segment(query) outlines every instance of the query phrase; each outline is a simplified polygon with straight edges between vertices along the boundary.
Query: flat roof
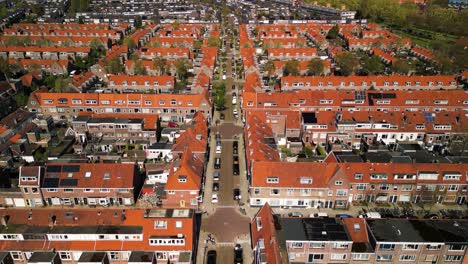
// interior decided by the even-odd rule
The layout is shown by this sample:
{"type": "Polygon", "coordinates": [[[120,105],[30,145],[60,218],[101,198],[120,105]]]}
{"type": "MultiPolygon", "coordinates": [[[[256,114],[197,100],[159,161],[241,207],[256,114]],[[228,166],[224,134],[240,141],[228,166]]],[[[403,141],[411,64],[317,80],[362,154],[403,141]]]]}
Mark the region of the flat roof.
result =
{"type": "Polygon", "coordinates": [[[31,256],[28,261],[28,263],[33,263],[48,262],[52,262],[54,259],[57,253],[56,252],[48,251],[37,251],[39,252],[34,252],[31,256]]]}
{"type": "Polygon", "coordinates": [[[351,241],[351,240],[346,231],[344,226],[334,218],[302,218],[286,217],[279,219],[279,230],[278,230],[280,239],[287,241],[351,241]]]}
{"type": "Polygon", "coordinates": [[[377,241],[382,242],[429,242],[452,243],[459,243],[468,245],[468,221],[444,220],[418,220],[396,219],[367,219],[366,221],[377,241]]]}
{"type": "Polygon", "coordinates": [[[131,252],[128,262],[128,263],[137,262],[135,263],[140,263],[145,262],[152,263],[154,258],[154,252],[144,251],[135,251],[131,252]]]}
{"type": "Polygon", "coordinates": [[[80,257],[78,261],[78,263],[83,262],[91,262],[102,263],[103,259],[105,258],[107,253],[105,252],[83,252],[80,257]]]}

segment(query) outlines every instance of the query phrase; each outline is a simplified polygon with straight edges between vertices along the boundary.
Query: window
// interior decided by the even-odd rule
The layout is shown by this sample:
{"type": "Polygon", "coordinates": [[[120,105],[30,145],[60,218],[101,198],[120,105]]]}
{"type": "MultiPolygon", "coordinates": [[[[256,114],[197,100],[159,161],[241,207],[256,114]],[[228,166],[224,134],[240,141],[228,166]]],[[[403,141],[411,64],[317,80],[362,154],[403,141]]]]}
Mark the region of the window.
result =
{"type": "Polygon", "coordinates": [[[309,254],[308,261],[309,262],[313,263],[316,262],[322,262],[320,261],[324,259],[324,254],[309,254]]]}
{"type": "Polygon", "coordinates": [[[118,260],[120,259],[120,255],[119,252],[109,252],[109,256],[111,260],[118,260]]]}
{"type": "Polygon", "coordinates": [[[83,192],[89,192],[87,193],[91,192],[95,192],[91,189],[89,188],[87,188],[83,190],[85,191],[83,192]]]}
{"type": "Polygon", "coordinates": [[[387,175],[385,174],[371,174],[371,177],[369,177],[373,180],[378,179],[385,180],[387,179],[387,175]]]}
{"type": "Polygon", "coordinates": [[[459,186],[457,185],[449,185],[447,190],[450,191],[458,191],[459,186]]]}
{"type": "Polygon", "coordinates": [[[300,179],[300,183],[303,184],[312,184],[312,178],[306,177],[301,177],[300,179]]]}
{"type": "Polygon", "coordinates": [[[402,247],[403,250],[417,250],[419,249],[419,245],[415,244],[404,244],[402,247]]]}
{"type": "Polygon", "coordinates": [[[415,261],[416,259],[416,255],[400,255],[400,261],[415,261]]]}
{"type": "Polygon", "coordinates": [[[302,248],[303,247],[303,243],[301,242],[293,242],[292,244],[292,248],[302,248]]]}
{"type": "Polygon", "coordinates": [[[110,191],[110,189],[106,188],[101,188],[100,191],[102,193],[109,193],[110,191]]]}
{"type": "Polygon", "coordinates": [[[180,229],[180,227],[181,229],[183,225],[182,221],[176,221],[176,228],[180,229]]]}
{"type": "Polygon", "coordinates": [[[381,254],[376,256],[378,257],[376,258],[378,262],[391,261],[393,256],[389,254],[381,254]]]}
{"type": "Polygon", "coordinates": [[[167,227],[167,221],[160,221],[156,220],[155,222],[154,220],[154,229],[166,229],[167,227]]]}
{"type": "Polygon", "coordinates": [[[309,248],[325,248],[325,243],[323,242],[311,242],[309,246],[309,248]]]}
{"type": "Polygon", "coordinates": [[[357,190],[366,190],[366,184],[357,184],[356,187],[357,190]]]}
{"type": "Polygon", "coordinates": [[[13,259],[16,260],[23,260],[23,256],[22,252],[18,251],[10,251],[10,253],[13,259]]]}
{"type": "Polygon", "coordinates": [[[342,243],[336,242],[334,243],[333,244],[333,248],[336,249],[347,249],[349,245],[347,244],[349,243],[342,243]]]}
{"type": "Polygon", "coordinates": [[[270,194],[273,195],[279,195],[279,189],[271,189],[270,194]]]}
{"type": "Polygon", "coordinates": [[[337,181],[336,180],[335,185],[339,186],[343,184],[343,182],[341,181],[337,181]]]}
{"type": "Polygon", "coordinates": [[[170,105],[176,105],[177,103],[177,101],[173,99],[173,100],[170,101],[170,105]]]}
{"type": "Polygon", "coordinates": [[[66,252],[62,251],[63,252],[59,252],[60,259],[65,260],[71,260],[71,256],[70,252],[66,252]]]}
{"type": "Polygon", "coordinates": [[[347,196],[347,190],[342,190],[344,189],[340,190],[337,190],[336,195],[337,196],[347,196]]]}
{"type": "Polygon", "coordinates": [[[347,256],[347,254],[331,254],[331,260],[346,260],[347,256]]]}
{"type": "Polygon", "coordinates": [[[394,250],[395,246],[394,244],[380,244],[380,250],[394,250]]]}
{"type": "Polygon", "coordinates": [[[462,260],[463,256],[459,255],[446,255],[445,257],[445,261],[455,262],[460,261],[462,260]]]}
{"type": "Polygon", "coordinates": [[[387,191],[385,190],[389,190],[389,184],[381,184],[380,186],[380,190],[387,191]]]}
{"type": "Polygon", "coordinates": [[[28,192],[29,194],[29,192],[28,188],[23,188],[23,192],[27,194],[28,192]]]}
{"type": "Polygon", "coordinates": [[[267,177],[267,183],[279,183],[279,178],[277,177],[267,177]]]}
{"type": "Polygon", "coordinates": [[[426,246],[426,249],[429,250],[440,250],[442,247],[442,245],[432,244],[430,244],[426,246]]]}
{"type": "Polygon", "coordinates": [[[73,193],[74,190],[72,189],[64,189],[64,192],[67,193],[73,193]]]}
{"type": "Polygon", "coordinates": [[[353,176],[356,176],[353,178],[358,179],[359,179],[359,180],[363,178],[363,174],[359,173],[357,173],[353,176]]]}
{"type": "Polygon", "coordinates": [[[465,250],[465,246],[463,245],[449,245],[448,250],[451,251],[463,251],[465,250]]]}
{"type": "Polygon", "coordinates": [[[362,253],[353,253],[352,255],[352,259],[355,260],[369,260],[370,258],[370,254],[362,253]]]}

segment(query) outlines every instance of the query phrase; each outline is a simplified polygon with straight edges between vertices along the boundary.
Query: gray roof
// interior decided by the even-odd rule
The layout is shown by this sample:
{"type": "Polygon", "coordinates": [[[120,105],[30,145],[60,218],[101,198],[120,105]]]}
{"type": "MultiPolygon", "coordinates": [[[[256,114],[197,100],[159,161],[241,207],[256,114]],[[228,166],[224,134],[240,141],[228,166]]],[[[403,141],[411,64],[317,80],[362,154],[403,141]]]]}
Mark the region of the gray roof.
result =
{"type": "Polygon", "coordinates": [[[130,256],[128,262],[129,263],[135,262],[138,263],[146,262],[151,264],[154,258],[154,252],[142,251],[133,251],[130,256]]]}
{"type": "Polygon", "coordinates": [[[78,263],[83,262],[96,262],[102,263],[103,259],[106,257],[107,253],[105,252],[83,252],[80,257],[78,261],[78,263]]]}
{"type": "Polygon", "coordinates": [[[367,219],[367,223],[372,231],[377,241],[384,242],[425,242],[460,243],[468,245],[468,221],[444,220],[417,220],[395,219],[367,219]]]}
{"type": "Polygon", "coordinates": [[[343,225],[334,218],[297,218],[287,217],[279,219],[279,230],[278,230],[280,239],[284,241],[351,241],[343,225]]]}
{"type": "Polygon", "coordinates": [[[28,261],[28,263],[33,263],[48,262],[52,262],[54,259],[57,253],[56,252],[48,251],[41,251],[37,252],[34,252],[31,256],[28,261]]]}

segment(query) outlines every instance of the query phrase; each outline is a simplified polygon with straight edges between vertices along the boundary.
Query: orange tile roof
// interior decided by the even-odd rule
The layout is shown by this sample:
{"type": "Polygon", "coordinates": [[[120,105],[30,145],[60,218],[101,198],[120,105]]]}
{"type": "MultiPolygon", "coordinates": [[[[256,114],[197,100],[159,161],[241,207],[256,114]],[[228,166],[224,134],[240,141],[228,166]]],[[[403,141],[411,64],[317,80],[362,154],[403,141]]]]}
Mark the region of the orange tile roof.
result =
{"type": "Polygon", "coordinates": [[[295,162],[281,162],[257,161],[252,164],[252,188],[261,187],[280,187],[303,188],[328,188],[328,183],[338,170],[339,166],[335,164],[312,162],[301,163],[299,167],[295,162]],[[270,177],[279,177],[279,183],[268,183],[266,179],[270,177]],[[313,180],[309,183],[300,181],[306,177],[313,180]]]}
{"type": "Polygon", "coordinates": [[[177,169],[175,166],[175,161],[172,163],[174,164],[169,174],[165,188],[166,191],[171,190],[187,191],[194,190],[200,190],[201,184],[201,179],[203,174],[204,162],[195,155],[194,156],[191,150],[189,146],[183,153],[177,169]],[[186,181],[179,181],[180,177],[186,179],[186,181]]]}
{"type": "Polygon", "coordinates": [[[35,251],[40,250],[75,251],[137,251],[141,250],[154,251],[192,251],[194,234],[193,211],[189,212],[188,216],[177,216],[177,209],[172,211],[157,209],[151,209],[155,212],[161,212],[158,217],[145,217],[146,209],[134,209],[130,208],[116,209],[110,209],[102,208],[98,209],[50,208],[39,209],[0,209],[0,215],[9,216],[8,225],[24,225],[48,230],[53,228],[66,227],[74,227],[78,228],[106,226],[119,227],[141,227],[141,233],[143,236],[141,240],[120,240],[116,241],[108,240],[99,240],[81,241],[75,240],[57,241],[41,239],[39,240],[26,240],[22,241],[12,240],[4,240],[0,245],[1,250],[10,250],[35,251]],[[182,234],[185,241],[184,245],[150,245],[149,240],[151,238],[177,237],[178,234],[182,234]],[[163,221],[167,221],[166,229],[154,229],[154,223],[156,220],[163,221]],[[56,226],[50,227],[52,215],[56,217],[56,226]],[[181,227],[176,227],[176,221],[182,222],[181,227]]]}
{"type": "Polygon", "coordinates": [[[103,113],[85,112],[81,112],[80,111],[79,116],[90,116],[93,118],[103,118],[107,117],[114,118],[124,118],[131,119],[140,118],[144,119],[144,129],[151,130],[153,130],[157,128],[157,124],[159,116],[156,114],[149,114],[138,112],[140,113],[103,113]]]}
{"type": "Polygon", "coordinates": [[[50,163],[46,165],[47,174],[44,176],[44,180],[48,178],[58,178],[62,180],[69,179],[77,179],[77,185],[73,188],[133,188],[135,183],[135,168],[134,164],[97,163],[50,163]],[[72,176],[63,168],[66,166],[77,166],[80,171],[73,172],[72,176]],[[49,167],[56,167],[58,166],[62,169],[57,173],[49,171],[49,167]],[[109,179],[104,178],[105,174],[109,174],[109,179]]]}
{"type": "Polygon", "coordinates": [[[252,247],[256,247],[259,240],[262,239],[264,242],[264,249],[257,248],[257,250],[262,251],[264,254],[266,263],[274,263],[278,264],[281,263],[280,247],[273,217],[273,212],[270,207],[268,203],[264,203],[266,204],[260,209],[252,220],[251,223],[252,247]]]}
{"type": "Polygon", "coordinates": [[[164,86],[168,85],[173,86],[175,81],[175,80],[174,76],[162,75],[164,76],[157,76],[135,75],[111,75],[108,79],[110,85],[113,81],[113,85],[126,85],[131,86],[133,82],[136,82],[136,85],[144,86],[146,82],[148,82],[151,87],[154,83],[154,82],[158,82],[160,86],[164,86]]]}

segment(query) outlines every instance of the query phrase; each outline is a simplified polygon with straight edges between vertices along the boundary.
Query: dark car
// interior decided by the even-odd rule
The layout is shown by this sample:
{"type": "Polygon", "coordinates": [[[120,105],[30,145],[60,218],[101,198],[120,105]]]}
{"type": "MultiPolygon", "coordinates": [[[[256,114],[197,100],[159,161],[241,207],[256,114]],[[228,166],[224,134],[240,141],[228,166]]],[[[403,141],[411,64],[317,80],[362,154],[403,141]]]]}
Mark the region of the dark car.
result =
{"type": "Polygon", "coordinates": [[[220,119],[223,120],[225,119],[225,114],[223,113],[220,114],[220,119]]]}
{"type": "Polygon", "coordinates": [[[239,175],[239,164],[234,164],[233,167],[233,174],[235,175],[239,175]]]}
{"type": "Polygon", "coordinates": [[[235,188],[234,190],[233,188],[233,199],[236,200],[240,200],[241,198],[241,193],[239,188],[235,188]]]}
{"type": "Polygon", "coordinates": [[[348,214],[338,214],[337,213],[336,218],[352,218],[354,217],[348,214]]]}
{"type": "Polygon", "coordinates": [[[243,262],[243,250],[241,245],[237,243],[234,249],[234,264],[242,264],[243,262]]]}
{"type": "Polygon", "coordinates": [[[207,257],[207,262],[205,263],[210,264],[216,264],[217,252],[214,250],[210,250],[209,252],[208,250],[207,257]]]}
{"type": "Polygon", "coordinates": [[[219,183],[213,183],[213,187],[212,190],[215,191],[219,191],[219,183]]]}
{"type": "Polygon", "coordinates": [[[233,141],[233,149],[236,149],[237,151],[238,147],[238,141],[233,141]]]}
{"type": "Polygon", "coordinates": [[[217,157],[219,158],[215,158],[214,167],[216,169],[220,169],[221,165],[221,158],[217,157]]]}
{"type": "Polygon", "coordinates": [[[233,155],[238,155],[238,149],[237,148],[233,148],[233,155]]]}

